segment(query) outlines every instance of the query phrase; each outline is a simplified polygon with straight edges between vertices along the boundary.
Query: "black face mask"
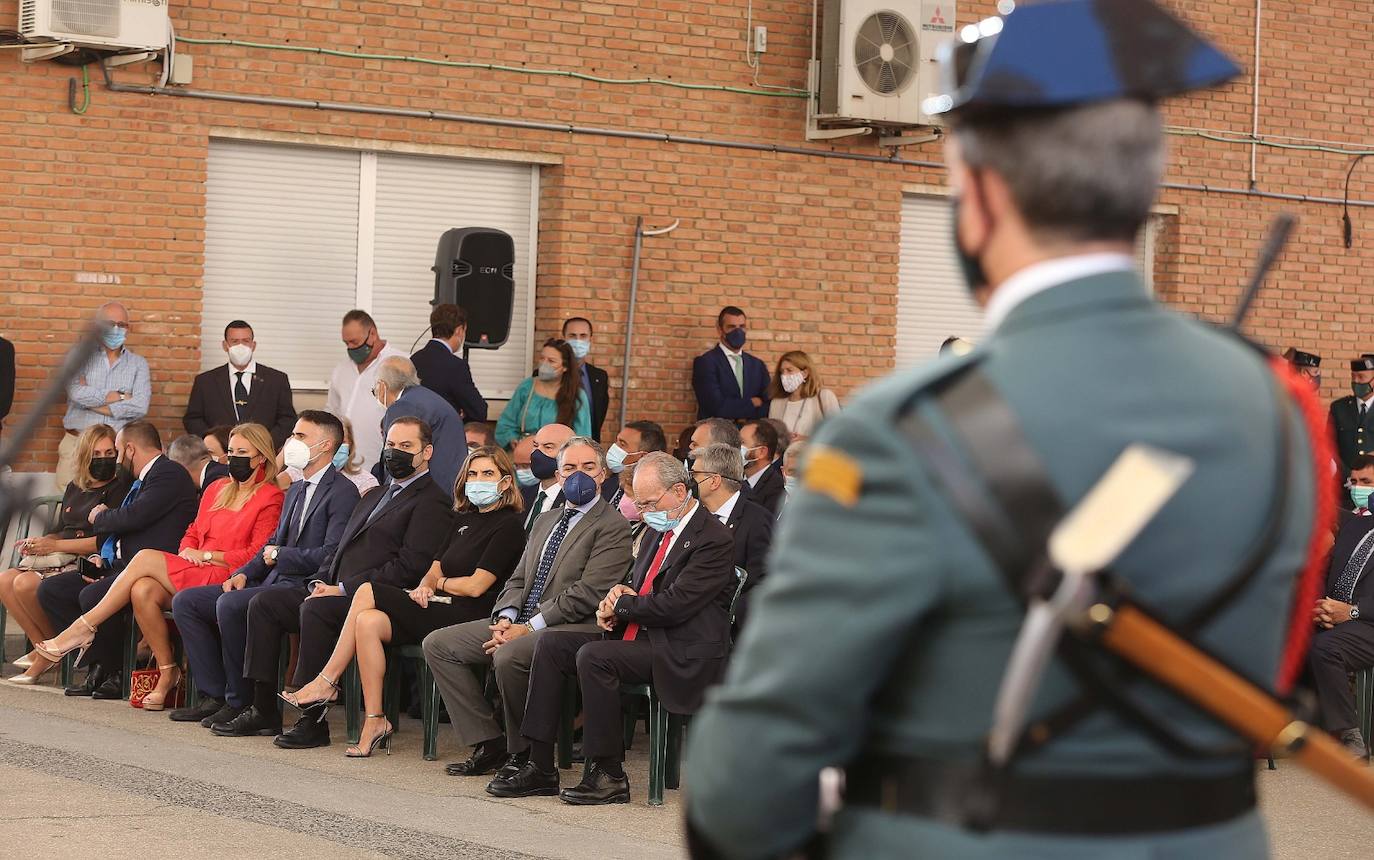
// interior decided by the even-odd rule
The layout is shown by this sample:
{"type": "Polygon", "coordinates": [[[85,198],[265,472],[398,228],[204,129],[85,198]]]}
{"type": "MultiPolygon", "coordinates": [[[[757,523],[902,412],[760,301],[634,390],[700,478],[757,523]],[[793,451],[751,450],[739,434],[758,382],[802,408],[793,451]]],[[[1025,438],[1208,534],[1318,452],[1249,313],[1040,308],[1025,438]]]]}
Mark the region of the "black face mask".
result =
{"type": "Polygon", "coordinates": [[[112,480],[117,472],[117,456],[108,456],[106,457],[94,457],[90,459],[89,471],[92,478],[102,482],[112,480]]]}
{"type": "Polygon", "coordinates": [[[960,242],[958,229],[961,198],[955,195],[952,199],[952,235],[955,254],[967,289],[972,293],[979,289],[988,285],[988,281],[980,261],[977,257],[966,252],[960,242]]]}
{"type": "Polygon", "coordinates": [[[257,470],[252,464],[252,457],[246,456],[232,456],[228,456],[228,468],[230,476],[235,482],[244,483],[249,481],[257,470]]]}
{"type": "Polygon", "coordinates": [[[396,480],[403,480],[414,474],[418,468],[413,462],[415,455],[411,453],[398,448],[385,448],[382,453],[382,460],[384,468],[391,477],[396,480]]]}
{"type": "Polygon", "coordinates": [[[542,481],[554,477],[558,469],[557,460],[536,449],[532,452],[530,466],[535,477],[542,481]]]}

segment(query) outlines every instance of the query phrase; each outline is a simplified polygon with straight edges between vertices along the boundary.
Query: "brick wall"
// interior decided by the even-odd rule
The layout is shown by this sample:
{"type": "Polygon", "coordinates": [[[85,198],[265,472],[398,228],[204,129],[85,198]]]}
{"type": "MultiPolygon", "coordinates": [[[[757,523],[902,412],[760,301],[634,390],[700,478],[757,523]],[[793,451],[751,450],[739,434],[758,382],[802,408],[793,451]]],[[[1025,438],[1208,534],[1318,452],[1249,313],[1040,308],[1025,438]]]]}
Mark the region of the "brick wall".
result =
{"type": "MultiPolygon", "coordinates": [[[[212,128],[539,152],[559,155],[562,164],[542,170],[536,334],[542,338],[567,314],[586,314],[598,323],[595,360],[611,371],[616,415],[634,222],[642,214],[653,227],[682,219],[673,235],[645,241],[629,412],[659,418],[672,433],[691,418],[690,358],[712,344],[714,312],[725,302],[741,303],[751,314],[751,348],[769,363],[785,348],[807,349],[842,396],[892,367],[901,186],[942,181],[939,172],[924,168],[660,142],[108,92],[93,81],[90,110],[80,117],[67,111],[67,81],[80,72],[52,63],[22,65],[14,50],[0,52],[0,181],[9,193],[0,213],[0,332],[15,341],[21,361],[17,413],[22,413],[81,321],[105,298],[120,297],[135,310],[130,346],[150,358],[155,382],[152,418],[174,431],[199,359],[205,160],[212,128]],[[116,276],[117,286],[83,283],[83,272],[116,276]]],[[[650,77],[752,89],[755,73],[744,62],[745,3],[656,0],[470,2],[307,0],[297,3],[193,0],[172,6],[180,35],[572,71],[603,77],[650,77]]],[[[808,145],[803,138],[804,103],[798,99],[642,85],[618,85],[485,69],[450,68],[228,46],[181,46],[196,59],[194,89],[416,108],[880,155],[871,138],[808,145]]],[[[1341,247],[1339,206],[1170,189],[1161,201],[1173,207],[1156,245],[1156,288],[1163,298],[1192,313],[1222,319],[1241,288],[1266,222],[1280,209],[1298,213],[1303,225],[1254,315],[1250,331],[1273,347],[1295,345],[1327,356],[1327,397],[1345,390],[1344,360],[1373,346],[1374,293],[1360,277],[1374,260],[1374,210],[1356,209],[1357,247],[1341,247]]],[[[1366,74],[1374,49],[1362,34],[1366,3],[1342,0],[1323,5],[1265,2],[1260,131],[1354,147],[1374,140],[1366,74]]],[[[773,87],[804,87],[810,4],[756,0],[753,18],[770,32],[757,83],[773,87]]],[[[1285,194],[1340,197],[1348,155],[1261,148],[1256,159],[1257,188],[1285,194]]],[[[1170,182],[1244,189],[1251,183],[1249,146],[1172,135],[1170,182]]],[[[1221,91],[1177,101],[1166,110],[1170,125],[1249,133],[1254,80],[1246,78],[1221,91]]],[[[1255,6],[1246,0],[1189,0],[1174,4],[1250,68],[1255,6]]],[[[20,469],[49,469],[61,419],[56,412],[20,469]]],[[[1374,200],[1373,158],[1351,184],[1354,197],[1374,200]]],[[[120,70],[122,83],[152,83],[155,65],[120,70]]],[[[907,159],[939,160],[938,144],[904,149],[907,159]]],[[[989,2],[963,4],[961,23],[991,12],[989,2]]],[[[0,0],[0,21],[15,21],[15,0],[0,0]]]]}

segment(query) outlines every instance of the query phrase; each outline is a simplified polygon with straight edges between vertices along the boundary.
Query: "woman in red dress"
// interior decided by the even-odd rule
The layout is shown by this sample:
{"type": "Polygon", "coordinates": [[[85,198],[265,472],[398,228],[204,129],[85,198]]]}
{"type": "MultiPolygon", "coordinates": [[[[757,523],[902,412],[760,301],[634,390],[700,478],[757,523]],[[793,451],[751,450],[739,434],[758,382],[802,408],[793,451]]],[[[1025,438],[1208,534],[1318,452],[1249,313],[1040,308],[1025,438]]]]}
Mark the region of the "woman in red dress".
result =
{"type": "Polygon", "coordinates": [[[88,647],[93,642],[97,626],[131,603],[140,628],[162,671],[157,685],[143,700],[143,710],[162,711],[168,696],[183,679],[177,664],[164,614],[176,592],[184,588],[221,583],[262,548],[276,529],[284,496],[274,483],[276,468],[271,435],[262,425],[250,423],[236,426],[229,435],[229,477],[217,481],[204,492],[197,517],[184,534],[178,555],[145,548],[136,554],[101,601],[59,635],[34,647],[43,657],[59,662],[67,652],[88,647]]]}

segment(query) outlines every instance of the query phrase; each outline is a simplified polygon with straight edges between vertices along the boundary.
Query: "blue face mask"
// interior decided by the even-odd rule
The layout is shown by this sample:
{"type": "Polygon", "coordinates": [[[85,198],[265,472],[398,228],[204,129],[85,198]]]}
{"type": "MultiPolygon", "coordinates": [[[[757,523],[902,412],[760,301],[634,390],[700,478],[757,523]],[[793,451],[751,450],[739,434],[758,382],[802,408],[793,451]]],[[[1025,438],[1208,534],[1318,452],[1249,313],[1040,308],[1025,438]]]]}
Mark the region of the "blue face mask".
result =
{"type": "MultiPolygon", "coordinates": [[[[681,516],[671,517],[667,511],[647,511],[642,514],[642,518],[645,523],[656,531],[663,533],[676,529],[681,523],[681,516]]],[[[683,504],[678,506],[676,510],[680,511],[686,503],[685,499],[683,504]]]]}
{"type": "Polygon", "coordinates": [[[1370,509],[1371,493],[1374,492],[1374,487],[1366,486],[1352,486],[1350,489],[1350,496],[1356,507],[1361,508],[1370,509]]]}
{"type": "Polygon", "coordinates": [[[558,467],[557,460],[536,449],[531,453],[531,471],[536,478],[541,481],[550,479],[556,474],[558,467]]]}
{"type": "Polygon", "coordinates": [[[590,351],[590,340],[573,339],[567,341],[573,354],[579,361],[586,358],[590,351]]]}
{"type": "Polygon", "coordinates": [[[594,500],[599,491],[593,478],[584,472],[578,471],[567,477],[563,483],[563,495],[575,507],[580,507],[594,500]]]}
{"type": "Polygon", "coordinates": [[[617,444],[613,444],[610,449],[606,452],[607,465],[612,472],[616,474],[622,473],[625,468],[626,460],[629,455],[627,451],[617,444]]]}
{"type": "Polygon", "coordinates": [[[737,351],[743,348],[746,342],[747,336],[745,329],[737,328],[726,333],[724,337],[725,343],[733,350],[737,351]]]}
{"type": "Polygon", "coordinates": [[[484,508],[494,504],[501,500],[501,493],[499,489],[499,482],[468,481],[465,485],[465,495],[469,502],[480,508],[484,508]]]}
{"type": "Polygon", "coordinates": [[[348,444],[344,442],[338,449],[332,459],[332,465],[337,469],[343,469],[348,462],[350,453],[350,449],[348,444]]]}
{"type": "Polygon", "coordinates": [[[110,326],[104,330],[101,336],[102,342],[106,348],[113,350],[119,349],[125,344],[127,333],[125,328],[114,326],[110,326]]]}
{"type": "Polygon", "coordinates": [[[516,479],[519,484],[523,486],[532,486],[538,484],[540,479],[529,469],[517,469],[516,474],[516,479]]]}

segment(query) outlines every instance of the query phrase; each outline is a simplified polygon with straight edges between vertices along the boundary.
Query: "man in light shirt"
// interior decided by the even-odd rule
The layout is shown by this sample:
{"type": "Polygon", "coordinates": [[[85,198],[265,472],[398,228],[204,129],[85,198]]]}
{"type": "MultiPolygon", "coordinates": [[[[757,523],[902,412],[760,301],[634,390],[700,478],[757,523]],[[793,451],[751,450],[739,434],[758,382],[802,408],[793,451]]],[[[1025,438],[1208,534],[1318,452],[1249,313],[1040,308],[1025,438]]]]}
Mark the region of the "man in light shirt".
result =
{"type": "Polygon", "coordinates": [[[341,337],[348,355],[332,371],[325,411],[351,421],[354,439],[353,452],[361,461],[361,470],[368,473],[379,458],[382,446],[381,422],[385,411],[372,393],[382,358],[393,356],[408,357],[404,352],[391,346],[381,338],[375,322],[367,311],[355,309],[345,314],[342,323],[341,337]]]}

